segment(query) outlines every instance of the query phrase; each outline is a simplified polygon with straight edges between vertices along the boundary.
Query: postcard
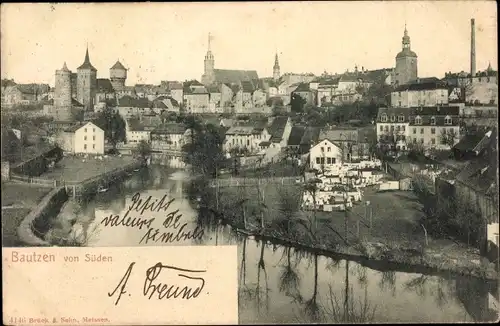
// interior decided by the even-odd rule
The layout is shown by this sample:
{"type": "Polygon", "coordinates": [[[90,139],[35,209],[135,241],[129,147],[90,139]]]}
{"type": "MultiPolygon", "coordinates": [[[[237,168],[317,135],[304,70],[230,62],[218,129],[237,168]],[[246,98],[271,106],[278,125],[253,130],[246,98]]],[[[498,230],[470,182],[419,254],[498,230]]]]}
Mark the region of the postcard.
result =
{"type": "Polygon", "coordinates": [[[127,325],[494,322],[499,320],[498,101],[497,9],[493,1],[351,1],[250,2],[1,4],[1,60],[2,270],[4,325],[127,325]]]}

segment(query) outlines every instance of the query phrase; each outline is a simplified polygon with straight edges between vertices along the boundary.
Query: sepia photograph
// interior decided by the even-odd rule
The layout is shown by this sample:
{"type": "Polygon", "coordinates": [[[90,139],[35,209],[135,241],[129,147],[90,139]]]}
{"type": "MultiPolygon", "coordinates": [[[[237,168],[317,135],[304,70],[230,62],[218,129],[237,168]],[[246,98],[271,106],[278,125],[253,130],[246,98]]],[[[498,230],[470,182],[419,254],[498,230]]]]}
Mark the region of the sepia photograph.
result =
{"type": "MultiPolygon", "coordinates": [[[[199,319],[146,319],[157,324],[223,323],[225,300],[230,297],[229,279],[236,273],[234,314],[238,324],[495,322],[499,320],[498,97],[497,10],[495,1],[368,1],[255,2],[1,4],[1,157],[2,247],[15,273],[3,274],[2,283],[20,284],[12,278],[23,270],[43,273],[59,257],[48,254],[50,250],[90,250],[79,259],[100,267],[82,269],[74,281],[113,270],[110,286],[88,283],[88,295],[103,290],[102,300],[113,306],[121,299],[123,312],[96,312],[98,301],[88,307],[89,317],[60,318],[65,306],[40,306],[32,316],[12,314],[3,324],[26,325],[45,323],[104,325],[136,323],[125,286],[136,262],[125,262],[129,248],[140,247],[144,251],[130,253],[140,266],[150,263],[140,260],[149,246],[155,262],[145,273],[144,297],[181,297],[194,303],[204,287],[221,287],[211,298],[213,315],[202,316],[198,306],[185,306],[184,315],[195,310],[199,319]],[[163,268],[192,283],[168,291],[153,282],[163,268]],[[236,263],[229,263],[231,252],[227,246],[234,246],[236,263]],[[220,256],[214,247],[206,254],[200,246],[221,247],[220,256]],[[43,316],[44,309],[52,309],[55,316],[43,316]],[[227,256],[228,269],[221,265],[227,256]]],[[[65,287],[60,297],[71,298],[71,276],[63,282],[54,276],[49,284],[65,287]]],[[[60,261],[55,265],[63,275],[78,274],[60,261]]],[[[52,296],[40,284],[38,296],[52,296]]],[[[6,301],[16,293],[3,292],[6,301]]],[[[84,298],[73,285],[75,297],[84,298]]]]}

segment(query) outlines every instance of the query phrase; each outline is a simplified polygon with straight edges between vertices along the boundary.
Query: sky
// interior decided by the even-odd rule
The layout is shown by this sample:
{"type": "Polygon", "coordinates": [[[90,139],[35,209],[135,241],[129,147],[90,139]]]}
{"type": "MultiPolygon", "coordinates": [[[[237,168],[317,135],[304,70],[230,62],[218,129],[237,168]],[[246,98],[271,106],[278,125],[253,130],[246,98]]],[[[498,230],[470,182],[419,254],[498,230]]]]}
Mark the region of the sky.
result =
{"type": "Polygon", "coordinates": [[[127,84],[146,83],[157,84],[163,80],[200,79],[203,72],[203,62],[207,47],[209,31],[213,36],[211,46],[215,59],[215,68],[256,70],[261,78],[271,76],[275,53],[278,52],[281,72],[341,73],[355,68],[376,69],[394,67],[396,54],[400,51],[405,22],[411,39],[411,48],[418,54],[418,73],[420,77],[443,77],[445,72],[470,71],[470,18],[476,20],[476,70],[485,70],[489,62],[497,70],[497,14],[495,1],[362,1],[357,2],[296,2],[172,3],[22,4],[10,3],[1,5],[1,78],[12,78],[19,83],[39,82],[54,85],[54,73],[66,62],[69,69],[76,72],[76,68],[83,63],[87,43],[91,62],[97,69],[98,78],[109,78],[109,69],[118,59],[129,69],[127,84]]]}

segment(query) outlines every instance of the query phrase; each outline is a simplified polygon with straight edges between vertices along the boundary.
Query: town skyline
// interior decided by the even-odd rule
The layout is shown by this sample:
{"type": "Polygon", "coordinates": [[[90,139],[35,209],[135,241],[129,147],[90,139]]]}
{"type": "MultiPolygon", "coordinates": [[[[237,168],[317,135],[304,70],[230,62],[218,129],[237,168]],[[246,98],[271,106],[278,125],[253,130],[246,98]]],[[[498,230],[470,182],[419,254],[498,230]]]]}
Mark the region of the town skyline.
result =
{"type": "Polygon", "coordinates": [[[418,55],[418,77],[442,77],[445,72],[470,71],[470,18],[476,20],[476,65],[478,71],[485,70],[489,63],[495,70],[497,61],[496,8],[494,1],[463,1],[458,2],[299,3],[243,3],[147,4],[138,5],[122,4],[14,4],[2,5],[2,78],[9,78],[21,82],[40,82],[54,85],[54,72],[65,64],[73,71],[83,63],[87,42],[92,64],[98,69],[98,78],[107,78],[111,66],[119,59],[129,70],[127,84],[158,83],[162,80],[200,79],[203,72],[203,60],[207,50],[208,32],[212,35],[211,47],[217,69],[235,69],[256,70],[260,77],[271,77],[274,57],[277,50],[282,73],[342,73],[355,68],[376,69],[394,67],[396,54],[401,50],[401,40],[406,23],[411,42],[411,47],[418,55]],[[213,20],[222,10],[232,12],[230,17],[213,20]],[[174,10],[172,14],[164,15],[164,10],[174,10]],[[329,29],[333,32],[330,38],[324,31],[329,29]],[[383,22],[379,17],[394,17],[383,22]],[[140,19],[148,16],[147,25],[140,19]],[[355,12],[357,17],[353,18],[349,12],[355,12]],[[341,33],[343,29],[351,33],[341,33]]]}

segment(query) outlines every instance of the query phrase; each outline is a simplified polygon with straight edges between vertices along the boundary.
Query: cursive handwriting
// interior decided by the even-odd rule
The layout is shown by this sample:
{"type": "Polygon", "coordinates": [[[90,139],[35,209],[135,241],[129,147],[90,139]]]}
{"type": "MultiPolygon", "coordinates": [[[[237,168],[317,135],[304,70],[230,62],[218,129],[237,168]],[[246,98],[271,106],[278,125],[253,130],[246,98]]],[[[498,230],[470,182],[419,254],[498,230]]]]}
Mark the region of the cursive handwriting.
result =
{"type": "MultiPolygon", "coordinates": [[[[205,285],[205,279],[201,277],[189,276],[185,274],[192,273],[205,273],[207,270],[192,270],[161,264],[159,262],[146,270],[146,276],[143,288],[143,295],[150,301],[155,295],[159,299],[175,299],[179,298],[188,300],[199,296],[205,285]],[[198,287],[193,288],[187,285],[183,285],[179,286],[174,284],[170,285],[165,283],[158,282],[157,279],[160,276],[162,269],[171,270],[181,272],[177,274],[180,278],[198,281],[199,283],[198,287]]],[[[126,291],[126,285],[132,273],[135,262],[131,262],[127,269],[117,285],[112,292],[108,292],[108,297],[112,297],[116,295],[116,299],[114,305],[118,305],[123,294],[127,294],[130,296],[132,295],[126,291]]]]}
{"type": "Polygon", "coordinates": [[[143,293],[144,297],[149,295],[148,299],[151,299],[156,294],[158,299],[168,299],[172,298],[176,299],[180,297],[187,300],[198,297],[202,290],[205,284],[205,280],[201,277],[194,277],[185,275],[184,273],[203,273],[207,271],[203,270],[192,270],[184,269],[172,266],[164,265],[158,263],[146,271],[146,279],[144,284],[143,293]],[[177,276],[187,279],[199,281],[199,286],[194,289],[186,285],[182,287],[174,285],[170,285],[158,282],[157,284],[153,283],[160,274],[162,269],[169,269],[181,272],[177,276]]]}
{"type": "Polygon", "coordinates": [[[133,217],[128,216],[129,212],[128,210],[125,215],[120,218],[120,215],[114,215],[112,214],[106,217],[101,220],[101,224],[112,227],[117,226],[136,227],[141,230],[144,225],[149,229],[156,218],[147,218],[137,217],[131,218],[133,217]]]}
{"type": "Polygon", "coordinates": [[[141,199],[140,193],[136,193],[132,198],[132,204],[130,205],[128,210],[138,212],[142,215],[145,211],[154,212],[159,212],[160,210],[167,211],[167,210],[171,204],[175,199],[174,198],[167,200],[168,195],[166,193],[159,201],[150,196],[145,200],[141,199]]]}
{"type": "Polygon", "coordinates": [[[139,243],[140,244],[144,242],[146,244],[150,241],[157,243],[159,242],[164,243],[169,243],[190,240],[201,240],[204,235],[204,231],[199,225],[193,230],[188,231],[184,231],[184,230],[188,223],[184,223],[181,227],[172,232],[170,231],[166,231],[160,232],[160,229],[149,228],[145,235],[141,239],[139,243]]]}
{"type": "Polygon", "coordinates": [[[129,278],[132,271],[133,266],[135,265],[135,262],[132,262],[127,269],[124,275],[114,290],[110,294],[108,291],[108,297],[112,297],[118,290],[119,288],[120,292],[115,302],[115,305],[119,305],[118,304],[122,295],[126,293],[125,288],[129,278]]]}

